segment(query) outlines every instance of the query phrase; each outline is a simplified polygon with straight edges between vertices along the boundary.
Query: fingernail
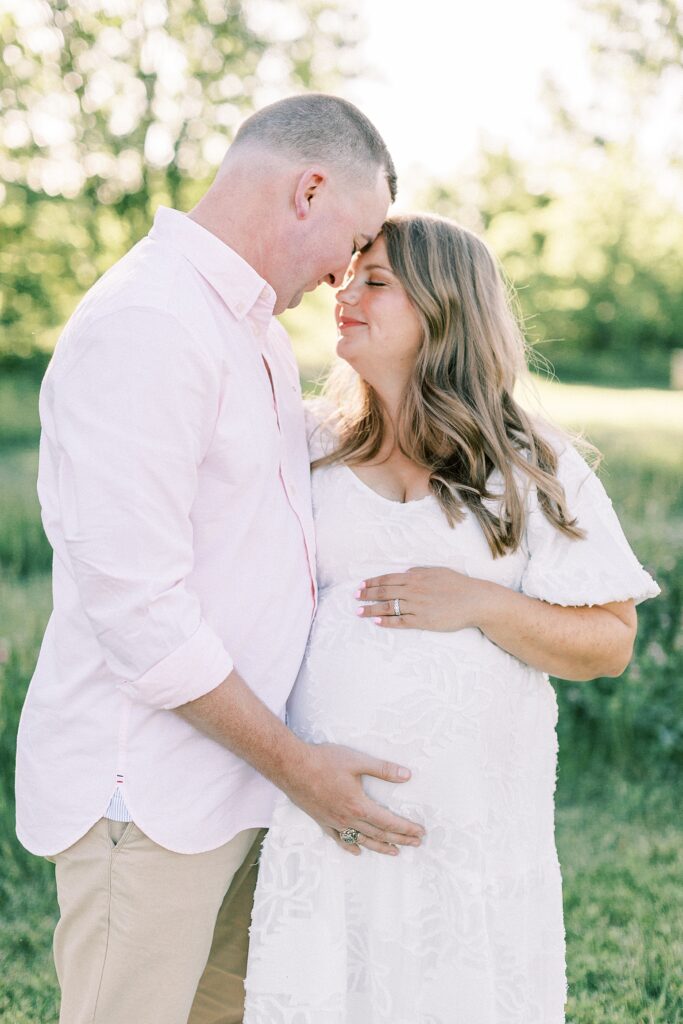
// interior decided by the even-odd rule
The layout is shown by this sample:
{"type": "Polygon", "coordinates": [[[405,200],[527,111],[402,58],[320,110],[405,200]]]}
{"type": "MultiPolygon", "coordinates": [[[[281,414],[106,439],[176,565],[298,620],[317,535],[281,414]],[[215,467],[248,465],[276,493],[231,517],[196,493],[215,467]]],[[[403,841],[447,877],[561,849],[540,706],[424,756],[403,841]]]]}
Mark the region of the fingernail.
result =
{"type": "Polygon", "coordinates": [[[406,768],[398,768],[397,774],[400,779],[408,780],[411,776],[411,772],[406,768]]]}
{"type": "Polygon", "coordinates": [[[358,608],[356,611],[356,615],[359,616],[363,616],[364,612],[364,608],[358,608]]]}
{"type": "Polygon", "coordinates": [[[359,589],[363,590],[366,586],[366,581],[364,581],[359,584],[359,589]]]}
{"type": "Polygon", "coordinates": [[[399,850],[395,848],[394,848],[390,851],[390,855],[392,856],[396,856],[399,854],[399,850]]]}
{"type": "Polygon", "coordinates": [[[355,598],[358,599],[361,597],[362,590],[358,590],[355,594],[355,598]]]}
{"type": "Polygon", "coordinates": [[[381,625],[382,623],[382,619],[378,617],[373,619],[373,623],[381,625]]]}

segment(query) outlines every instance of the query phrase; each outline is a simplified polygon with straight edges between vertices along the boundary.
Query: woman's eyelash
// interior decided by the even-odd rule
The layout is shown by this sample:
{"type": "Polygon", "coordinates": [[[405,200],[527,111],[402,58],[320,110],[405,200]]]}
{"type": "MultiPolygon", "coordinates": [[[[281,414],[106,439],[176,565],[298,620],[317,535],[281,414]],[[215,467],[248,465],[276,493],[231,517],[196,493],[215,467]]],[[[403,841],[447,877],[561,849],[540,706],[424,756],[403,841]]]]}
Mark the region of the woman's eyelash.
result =
{"type": "Polygon", "coordinates": [[[374,287],[383,287],[386,285],[382,282],[372,281],[368,281],[364,282],[369,286],[374,287]]]}

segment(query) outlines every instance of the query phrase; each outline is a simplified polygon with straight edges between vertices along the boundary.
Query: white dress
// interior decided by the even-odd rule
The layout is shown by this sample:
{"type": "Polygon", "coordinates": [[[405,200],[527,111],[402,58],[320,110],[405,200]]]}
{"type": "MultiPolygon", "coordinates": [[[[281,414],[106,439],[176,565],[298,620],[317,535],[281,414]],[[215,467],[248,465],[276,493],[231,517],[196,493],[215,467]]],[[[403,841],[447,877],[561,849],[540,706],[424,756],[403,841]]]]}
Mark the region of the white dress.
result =
{"type": "MultiPolygon", "coordinates": [[[[497,647],[476,628],[447,633],[383,629],[356,615],[355,591],[366,577],[422,566],[444,566],[560,605],[587,605],[655,596],[659,589],[633,556],[601,484],[572,447],[563,449],[559,472],[572,510],[588,533],[587,540],[568,540],[546,521],[531,491],[525,543],[516,553],[493,560],[477,520],[470,515],[452,530],[433,496],[403,504],[385,499],[367,486],[346,466],[325,467],[312,473],[320,601],[305,657],[288,709],[289,726],[306,741],[339,743],[412,768],[411,781],[393,785],[366,776],[365,791],[396,813],[424,824],[428,833],[420,848],[403,848],[395,859],[365,851],[357,858],[345,852],[307,815],[282,796],[263,847],[251,929],[244,1024],[562,1024],[566,989],[561,877],[554,839],[557,704],[548,678],[497,647]]],[[[312,443],[312,458],[330,441],[318,432],[312,443]]]]}

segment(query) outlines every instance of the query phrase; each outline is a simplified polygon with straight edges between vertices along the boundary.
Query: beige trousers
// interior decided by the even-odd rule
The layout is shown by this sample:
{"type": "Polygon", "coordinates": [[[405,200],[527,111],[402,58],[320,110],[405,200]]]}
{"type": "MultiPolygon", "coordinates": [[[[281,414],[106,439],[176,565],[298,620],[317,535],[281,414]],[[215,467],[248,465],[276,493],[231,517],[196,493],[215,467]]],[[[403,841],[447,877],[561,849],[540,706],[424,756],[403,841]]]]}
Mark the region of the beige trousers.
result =
{"type": "Polygon", "coordinates": [[[208,853],[189,855],[173,853],[155,844],[132,823],[120,823],[102,819],[74,845],[54,857],[60,916],[54,939],[55,964],[62,993],[60,1024],[238,1024],[242,1021],[249,924],[263,829],[244,830],[228,843],[208,853]]]}

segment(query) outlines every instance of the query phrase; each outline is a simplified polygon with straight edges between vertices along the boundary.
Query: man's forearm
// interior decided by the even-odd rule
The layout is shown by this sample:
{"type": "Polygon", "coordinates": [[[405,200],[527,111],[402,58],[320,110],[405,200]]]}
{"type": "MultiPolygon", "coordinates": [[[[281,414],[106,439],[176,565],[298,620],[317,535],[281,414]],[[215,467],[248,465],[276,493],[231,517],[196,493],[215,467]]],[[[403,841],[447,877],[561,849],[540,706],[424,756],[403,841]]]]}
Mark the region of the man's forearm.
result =
{"type": "Polygon", "coordinates": [[[237,672],[233,671],[220,685],[208,693],[175,709],[189,723],[229,749],[281,788],[285,788],[293,772],[299,771],[309,749],[255,694],[237,672]]]}
{"type": "Polygon", "coordinates": [[[364,791],[361,780],[364,775],[371,775],[391,783],[406,782],[411,773],[404,767],[334,744],[309,745],[300,740],[260,700],[234,670],[218,687],[199,698],[174,709],[187,721],[236,754],[285,792],[291,800],[337,839],[344,828],[352,827],[362,833],[364,846],[376,852],[396,855],[396,845],[418,845],[424,830],[421,826],[397,815],[370,799],[364,791]]]}

